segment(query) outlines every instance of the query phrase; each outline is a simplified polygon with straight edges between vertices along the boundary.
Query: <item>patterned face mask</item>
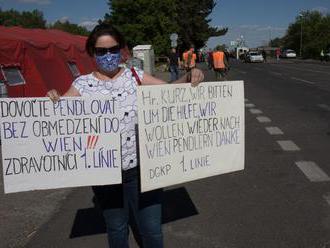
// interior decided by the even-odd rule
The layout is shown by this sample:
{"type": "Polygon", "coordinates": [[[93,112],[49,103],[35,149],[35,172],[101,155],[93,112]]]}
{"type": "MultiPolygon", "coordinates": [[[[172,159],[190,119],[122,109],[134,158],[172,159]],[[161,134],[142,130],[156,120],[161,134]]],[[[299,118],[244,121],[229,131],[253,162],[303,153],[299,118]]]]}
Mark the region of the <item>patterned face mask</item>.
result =
{"type": "Polygon", "coordinates": [[[120,52],[116,53],[106,53],[105,55],[97,56],[96,54],[95,58],[97,66],[99,69],[105,72],[111,72],[115,71],[118,67],[120,62],[121,56],[120,52]]]}

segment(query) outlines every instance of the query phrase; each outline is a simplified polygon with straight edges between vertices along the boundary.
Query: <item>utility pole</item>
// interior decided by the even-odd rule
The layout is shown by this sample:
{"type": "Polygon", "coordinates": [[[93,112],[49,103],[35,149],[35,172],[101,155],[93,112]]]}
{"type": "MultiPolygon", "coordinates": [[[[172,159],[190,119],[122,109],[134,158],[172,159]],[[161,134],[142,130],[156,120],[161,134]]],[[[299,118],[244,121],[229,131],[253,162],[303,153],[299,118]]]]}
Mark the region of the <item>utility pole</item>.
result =
{"type": "Polygon", "coordinates": [[[303,14],[299,14],[301,27],[300,28],[300,56],[302,59],[302,54],[303,38],[303,14]]]}

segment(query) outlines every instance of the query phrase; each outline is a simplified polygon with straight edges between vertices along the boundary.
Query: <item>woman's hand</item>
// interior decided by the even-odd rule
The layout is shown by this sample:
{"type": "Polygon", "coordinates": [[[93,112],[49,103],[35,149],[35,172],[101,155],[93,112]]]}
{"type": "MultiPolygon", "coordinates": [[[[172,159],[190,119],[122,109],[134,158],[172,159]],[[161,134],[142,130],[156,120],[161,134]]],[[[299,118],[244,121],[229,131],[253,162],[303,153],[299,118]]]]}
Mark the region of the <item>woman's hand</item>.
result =
{"type": "Polygon", "coordinates": [[[58,90],[53,89],[49,91],[48,91],[46,95],[47,96],[54,102],[57,102],[60,98],[60,96],[58,92],[56,91],[58,90]]]}
{"type": "MultiPolygon", "coordinates": [[[[71,86],[62,96],[63,97],[79,97],[81,96],[78,90],[72,85],[71,86]]],[[[57,90],[53,89],[49,91],[48,91],[46,95],[46,96],[50,97],[50,99],[54,102],[55,102],[59,101],[61,96],[58,92],[57,90]]]]}
{"type": "Polygon", "coordinates": [[[195,87],[204,80],[204,72],[203,74],[202,70],[195,68],[193,68],[187,75],[187,82],[190,82],[193,87],[195,87]]]}

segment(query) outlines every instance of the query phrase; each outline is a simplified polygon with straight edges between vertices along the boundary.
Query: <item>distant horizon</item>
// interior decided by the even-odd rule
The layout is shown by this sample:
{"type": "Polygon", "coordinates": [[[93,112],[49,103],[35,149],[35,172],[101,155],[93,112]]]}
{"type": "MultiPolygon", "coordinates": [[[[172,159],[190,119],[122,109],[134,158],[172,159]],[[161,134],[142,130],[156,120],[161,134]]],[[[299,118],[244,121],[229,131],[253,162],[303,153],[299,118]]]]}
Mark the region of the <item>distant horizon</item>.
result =
{"type": "MultiPolygon", "coordinates": [[[[233,1],[221,0],[217,0],[216,5],[209,17],[212,21],[210,22],[210,26],[222,28],[228,27],[228,33],[223,36],[210,38],[206,44],[207,48],[213,48],[220,44],[224,44],[230,46],[231,41],[235,41],[242,36],[248,47],[256,47],[267,44],[272,39],[284,36],[290,23],[293,23],[301,11],[311,11],[315,10],[325,14],[329,14],[330,6],[330,1],[326,0],[291,0],[289,5],[286,0],[269,1],[259,0],[251,0],[247,1],[241,0],[233,1]]],[[[57,21],[68,21],[79,25],[85,27],[90,30],[97,24],[99,19],[103,19],[105,14],[109,12],[109,8],[106,0],[92,2],[88,1],[70,0],[71,1],[59,0],[0,0],[0,8],[5,11],[11,9],[19,11],[29,11],[37,9],[43,12],[47,24],[51,24],[57,21]]]]}

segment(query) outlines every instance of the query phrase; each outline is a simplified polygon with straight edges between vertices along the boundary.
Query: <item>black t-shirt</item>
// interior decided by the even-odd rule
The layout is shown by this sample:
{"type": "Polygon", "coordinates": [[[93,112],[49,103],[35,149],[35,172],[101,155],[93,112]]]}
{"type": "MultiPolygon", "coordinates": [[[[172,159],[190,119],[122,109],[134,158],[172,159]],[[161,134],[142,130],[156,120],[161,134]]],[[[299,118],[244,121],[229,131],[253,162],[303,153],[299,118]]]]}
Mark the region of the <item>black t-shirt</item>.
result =
{"type": "Polygon", "coordinates": [[[178,66],[178,59],[179,57],[177,53],[175,53],[171,52],[169,55],[170,65],[174,65],[178,66]]]}

